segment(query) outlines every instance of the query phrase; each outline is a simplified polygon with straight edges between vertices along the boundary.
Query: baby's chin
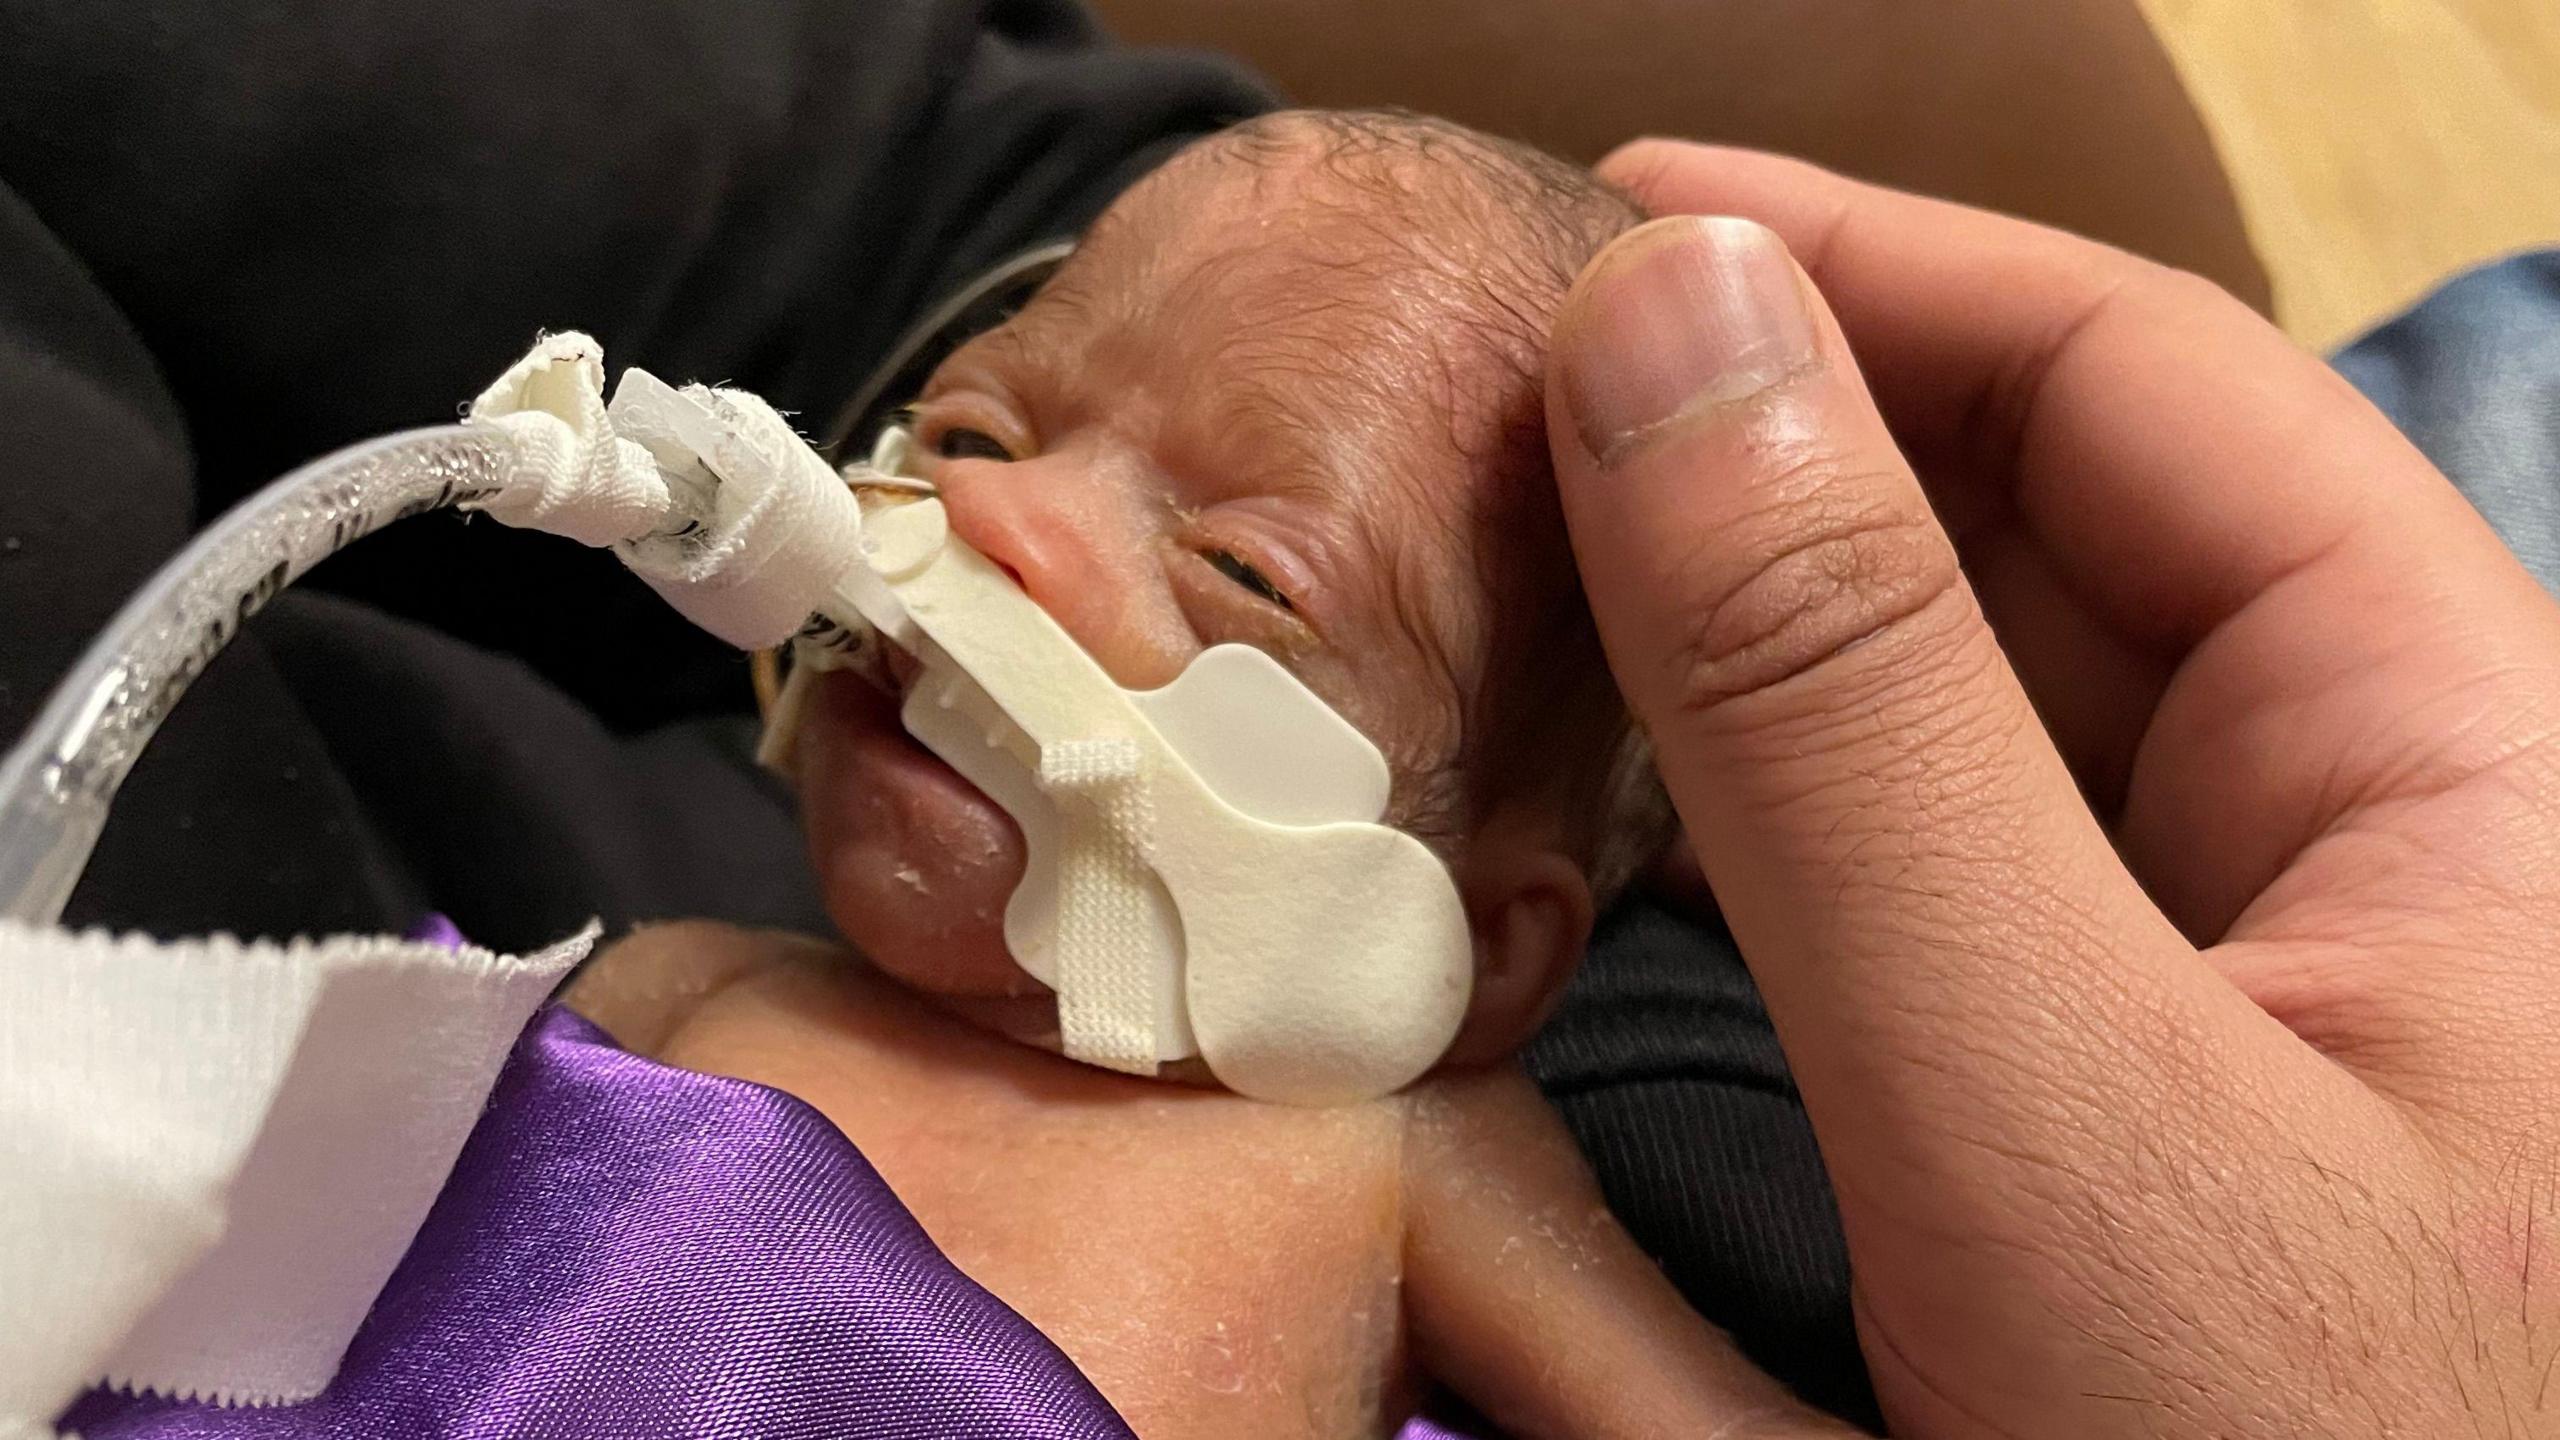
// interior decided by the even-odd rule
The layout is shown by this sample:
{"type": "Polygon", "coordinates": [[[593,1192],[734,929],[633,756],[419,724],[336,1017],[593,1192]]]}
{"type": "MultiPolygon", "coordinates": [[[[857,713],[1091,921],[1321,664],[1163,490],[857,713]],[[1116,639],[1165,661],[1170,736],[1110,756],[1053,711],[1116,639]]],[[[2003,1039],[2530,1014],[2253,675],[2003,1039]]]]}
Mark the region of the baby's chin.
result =
{"type": "Polygon", "coordinates": [[[929,996],[1045,1003],[1045,988],[1015,964],[1002,941],[1003,911],[1024,870],[1021,833],[1007,814],[906,734],[897,717],[898,700],[849,674],[826,675],[800,735],[800,791],[810,856],[829,913],[845,938],[881,972],[929,996]]]}

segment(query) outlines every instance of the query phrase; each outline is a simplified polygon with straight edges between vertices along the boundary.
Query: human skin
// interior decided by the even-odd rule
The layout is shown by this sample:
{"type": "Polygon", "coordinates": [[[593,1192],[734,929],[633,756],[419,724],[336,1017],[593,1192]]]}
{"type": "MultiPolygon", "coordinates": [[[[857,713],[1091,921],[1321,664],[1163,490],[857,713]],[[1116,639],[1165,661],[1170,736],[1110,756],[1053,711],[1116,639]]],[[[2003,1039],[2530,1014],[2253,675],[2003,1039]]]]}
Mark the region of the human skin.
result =
{"type": "Polygon", "coordinates": [[[1557,327],[1547,401],[1563,506],[1609,655],[1784,1041],[1840,1198],[1860,1334],[1895,1435],[2430,1436],[2552,1434],[2560,1290],[2545,1250],[2560,1219],[2560,834],[2560,612],[2445,480],[2339,378],[2211,286],[2084,241],[1754,154],[1648,141],[1602,165],[1657,212],[1750,218],[1660,220],[1618,241],[1587,270],[1557,327]]]}
{"type": "MultiPolygon", "coordinates": [[[[1438,842],[1466,908],[1478,963],[1455,1059],[1500,1059],[1526,1039],[1581,956],[1594,904],[1575,830],[1591,826],[1592,784],[1574,767],[1611,751],[1625,724],[1576,590],[1539,438],[1542,326],[1586,255],[1633,218],[1629,208],[1570,173],[1583,209],[1533,191],[1587,228],[1558,242],[1538,218],[1525,226],[1459,155],[1490,149],[1438,122],[1279,115],[1190,148],[1115,203],[1032,302],[940,365],[913,408],[916,449],[959,537],[998,563],[1122,686],[1161,687],[1209,644],[1250,643],[1277,657],[1381,749],[1396,779],[1388,821],[1438,842]],[[1532,653],[1540,662],[1526,678],[1503,668],[1532,653]]],[[[802,729],[799,781],[813,867],[841,933],[887,974],[945,997],[1047,1003],[1004,948],[1000,918],[1023,868],[1019,834],[1001,810],[903,732],[896,699],[850,676],[835,676],[802,729]]]]}
{"type": "Polygon", "coordinates": [[[801,937],[684,922],[643,928],[584,971],[567,999],[630,1050],[676,1066],[770,1084],[814,1106],[854,1142],[955,1265],[1041,1328],[1147,1440],[1381,1440],[1410,1413],[1426,1377],[1467,1397],[1518,1440],[1643,1440],[1672,1436],[1776,1437],[1822,1425],[1698,1318],[1615,1221],[1555,1114],[1513,1066],[1442,1073],[1401,1094],[1336,1109],[1292,1108],[1102,1071],[1004,1039],[921,1000],[839,948],[801,937]]]}
{"type": "MultiPolygon", "coordinates": [[[[1365,1438],[1390,1432],[1426,1376],[1467,1396],[1519,1439],[1769,1434],[1810,1417],[1700,1320],[1615,1222],[1555,1115],[1513,1066],[1451,1067],[1400,1095],[1321,1112],[1104,1072],[1013,1042],[1055,1030],[992,926],[1021,864],[1001,815],[902,735],[893,698],[842,676],[803,728],[802,794],[832,910],[862,952],[708,925],[647,929],[600,960],[570,998],[629,1048],[675,1065],[767,1083],[809,1102],[854,1141],[957,1265],[1042,1327],[1146,1436],[1365,1438]]],[[[1211,639],[1258,641],[1282,655],[1387,750],[1401,785],[1450,763],[1505,606],[1570,610],[1575,598],[1537,427],[1526,431],[1550,571],[1493,568],[1470,533],[1490,478],[1478,426],[1517,417],[1467,418],[1444,340],[1496,256],[1466,254],[1453,287],[1405,250],[1350,243],[1384,216],[1466,246],[1486,237],[1419,173],[1393,198],[1342,183],[1324,133],[1283,127],[1253,166],[1195,153],[1118,206],[1043,299],[941,368],[918,407],[916,433],[957,532],[1004,566],[1123,684],[1160,684],[1211,639]],[[1217,549],[1252,559],[1293,601],[1279,608],[1210,560],[1217,549]],[[1327,348],[1300,369],[1285,346],[1310,329],[1327,348]],[[1309,433],[1328,443],[1319,469],[1302,454],[1309,433]]],[[[1528,985],[1503,961],[1525,854],[1559,866],[1551,823],[1513,806],[1469,823],[1455,863],[1480,948],[1474,1042],[1505,1054],[1580,951],[1587,907],[1541,934],[1528,985]]],[[[1538,417],[1535,347],[1519,367],[1468,380],[1538,417]]],[[[1620,714],[1586,630],[1588,675],[1620,714]]],[[[1571,692],[1548,684],[1538,705],[1565,710],[1571,692]]],[[[1568,265],[1547,279],[1550,308],[1571,280],[1568,265]]]]}

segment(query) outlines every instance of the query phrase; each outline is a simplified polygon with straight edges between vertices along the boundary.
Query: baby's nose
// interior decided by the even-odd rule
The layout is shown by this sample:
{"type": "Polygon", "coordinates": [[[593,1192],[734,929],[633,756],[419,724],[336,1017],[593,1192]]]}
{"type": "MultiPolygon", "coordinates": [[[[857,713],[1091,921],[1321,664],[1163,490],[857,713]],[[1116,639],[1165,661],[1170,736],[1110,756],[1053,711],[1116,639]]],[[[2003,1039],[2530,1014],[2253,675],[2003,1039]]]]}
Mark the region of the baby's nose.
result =
{"type": "Polygon", "coordinates": [[[954,533],[1011,574],[1027,593],[1123,685],[1142,687],[1164,683],[1178,670],[1182,655],[1165,653],[1165,612],[1171,608],[1147,522],[1150,507],[1128,485],[1061,456],[1019,461],[962,460],[943,463],[935,477],[954,533]]]}
{"type": "Polygon", "coordinates": [[[936,480],[953,532],[1013,575],[1033,598],[1046,606],[1090,586],[1098,559],[1095,547],[1082,531],[1092,526],[1091,504],[1060,477],[1041,474],[1038,462],[955,460],[937,466],[936,480]]]}

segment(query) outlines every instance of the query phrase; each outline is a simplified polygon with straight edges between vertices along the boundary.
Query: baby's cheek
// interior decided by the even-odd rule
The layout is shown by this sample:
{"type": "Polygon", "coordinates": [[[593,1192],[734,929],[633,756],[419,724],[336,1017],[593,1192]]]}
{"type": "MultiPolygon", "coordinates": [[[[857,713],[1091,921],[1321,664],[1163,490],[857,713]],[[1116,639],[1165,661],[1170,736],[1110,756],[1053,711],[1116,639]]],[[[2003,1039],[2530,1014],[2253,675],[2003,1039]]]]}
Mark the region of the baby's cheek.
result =
{"type": "Polygon", "coordinates": [[[1404,823],[1403,811],[1428,806],[1459,750],[1460,730],[1458,708],[1444,682],[1415,667],[1388,664],[1394,657],[1373,653],[1358,656],[1310,655],[1294,667],[1312,690],[1382,752],[1394,779],[1391,823],[1404,823]]]}
{"type": "Polygon", "coordinates": [[[943,993],[1001,996],[1038,989],[1005,952],[1001,931],[1002,911],[1023,871],[1020,831],[1002,812],[904,734],[893,705],[853,676],[829,676],[802,734],[799,787],[809,855],[828,910],[845,937],[883,969],[921,988],[943,993]]]}

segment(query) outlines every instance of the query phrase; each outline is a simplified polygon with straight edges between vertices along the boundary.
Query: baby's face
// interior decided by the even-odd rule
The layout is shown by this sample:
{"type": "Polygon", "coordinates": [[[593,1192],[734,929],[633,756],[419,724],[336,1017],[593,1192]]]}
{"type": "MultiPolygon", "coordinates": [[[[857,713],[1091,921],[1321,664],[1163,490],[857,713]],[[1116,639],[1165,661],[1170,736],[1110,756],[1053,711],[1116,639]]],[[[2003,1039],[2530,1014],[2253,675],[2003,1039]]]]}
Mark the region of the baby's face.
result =
{"type": "MultiPolygon", "coordinates": [[[[1276,655],[1385,752],[1397,781],[1392,821],[1427,828],[1453,795],[1463,729],[1483,676],[1494,607],[1481,552],[1485,447],[1512,444],[1535,389],[1467,382],[1450,327],[1468,303],[1466,254],[1445,255],[1446,276],[1380,234],[1400,219],[1374,195],[1340,193],[1317,162],[1223,157],[1214,141],[1179,158],[1120,200],[1051,282],[1011,320],[958,350],[932,377],[914,408],[914,439],[958,535],[1005,568],[1125,687],[1162,686],[1207,646],[1240,641],[1276,655]]],[[[834,676],[808,740],[803,786],[814,858],[838,925],[879,967],[920,988],[955,997],[1038,993],[1004,951],[1000,918],[1023,865],[1018,833],[1003,812],[902,732],[892,698],[834,676]]]]}

